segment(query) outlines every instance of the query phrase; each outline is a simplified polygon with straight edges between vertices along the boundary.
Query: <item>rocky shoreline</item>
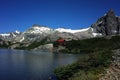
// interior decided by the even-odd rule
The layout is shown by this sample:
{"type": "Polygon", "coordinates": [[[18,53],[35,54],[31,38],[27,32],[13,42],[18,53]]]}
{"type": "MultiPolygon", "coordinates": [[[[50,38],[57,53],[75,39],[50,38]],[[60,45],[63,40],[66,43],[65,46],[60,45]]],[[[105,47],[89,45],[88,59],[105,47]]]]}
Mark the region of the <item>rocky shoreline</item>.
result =
{"type": "Polygon", "coordinates": [[[118,50],[113,50],[113,55],[114,53],[113,58],[113,59],[112,63],[108,69],[106,69],[105,73],[103,73],[101,78],[98,80],[120,80],[120,49],[116,49],[118,50]]]}

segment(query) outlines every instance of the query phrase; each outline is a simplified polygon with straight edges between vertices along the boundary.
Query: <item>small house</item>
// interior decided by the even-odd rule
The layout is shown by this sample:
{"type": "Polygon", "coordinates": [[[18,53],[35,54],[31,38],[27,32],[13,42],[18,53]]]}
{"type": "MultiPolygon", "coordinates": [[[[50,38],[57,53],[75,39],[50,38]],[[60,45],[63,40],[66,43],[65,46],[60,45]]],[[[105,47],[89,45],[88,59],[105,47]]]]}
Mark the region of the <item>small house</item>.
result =
{"type": "Polygon", "coordinates": [[[61,38],[56,41],[60,44],[58,45],[64,45],[65,43],[65,39],[61,38]]]}

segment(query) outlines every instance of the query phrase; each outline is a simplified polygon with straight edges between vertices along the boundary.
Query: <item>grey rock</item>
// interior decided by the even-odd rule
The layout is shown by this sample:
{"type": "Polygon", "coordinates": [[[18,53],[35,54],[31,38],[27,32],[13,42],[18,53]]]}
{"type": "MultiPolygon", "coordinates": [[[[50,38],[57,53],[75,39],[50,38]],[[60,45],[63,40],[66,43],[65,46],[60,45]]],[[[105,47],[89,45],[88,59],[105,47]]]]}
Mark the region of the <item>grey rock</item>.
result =
{"type": "Polygon", "coordinates": [[[104,36],[109,35],[115,35],[120,33],[120,18],[116,16],[115,15],[113,10],[111,10],[113,9],[109,10],[107,14],[104,16],[100,18],[99,18],[97,22],[91,25],[91,26],[94,30],[94,32],[98,33],[102,33],[104,36]]]}
{"type": "Polygon", "coordinates": [[[74,35],[80,39],[93,38],[94,36],[92,31],[90,27],[87,31],[78,32],[74,34],[74,35]]]}
{"type": "Polygon", "coordinates": [[[52,53],[53,49],[53,44],[51,43],[43,45],[42,45],[32,50],[40,50],[47,51],[51,51],[52,53]]]}
{"type": "Polygon", "coordinates": [[[20,44],[14,44],[10,46],[9,45],[9,49],[15,49],[15,48],[20,46],[20,44]]]}
{"type": "Polygon", "coordinates": [[[58,40],[56,39],[62,38],[66,40],[67,41],[74,39],[72,40],[76,40],[80,39],[73,34],[64,32],[63,33],[59,32],[54,32],[54,33],[47,36],[48,40],[49,38],[51,42],[52,40],[52,42],[58,40]]]}

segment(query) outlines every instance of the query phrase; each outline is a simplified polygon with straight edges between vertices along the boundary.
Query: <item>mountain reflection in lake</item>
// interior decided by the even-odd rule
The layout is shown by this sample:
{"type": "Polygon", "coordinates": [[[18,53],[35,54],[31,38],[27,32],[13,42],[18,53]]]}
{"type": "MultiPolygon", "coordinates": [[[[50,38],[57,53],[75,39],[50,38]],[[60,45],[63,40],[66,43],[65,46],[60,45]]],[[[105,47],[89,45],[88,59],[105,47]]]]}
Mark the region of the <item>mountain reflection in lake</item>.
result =
{"type": "Polygon", "coordinates": [[[32,51],[16,50],[9,50],[1,49],[0,52],[0,80],[48,80],[48,77],[52,75],[53,75],[53,71],[56,67],[69,64],[76,61],[77,60],[79,56],[78,55],[70,54],[55,54],[48,52],[32,51]]]}

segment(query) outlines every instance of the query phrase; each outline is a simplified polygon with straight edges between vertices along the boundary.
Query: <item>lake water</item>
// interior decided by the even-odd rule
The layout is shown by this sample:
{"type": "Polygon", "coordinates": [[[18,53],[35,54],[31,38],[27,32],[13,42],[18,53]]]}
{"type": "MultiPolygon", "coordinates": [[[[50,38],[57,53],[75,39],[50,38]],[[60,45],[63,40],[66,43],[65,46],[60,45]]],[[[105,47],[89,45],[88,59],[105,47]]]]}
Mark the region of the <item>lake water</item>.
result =
{"type": "Polygon", "coordinates": [[[53,71],[56,67],[65,65],[70,64],[74,62],[78,59],[79,56],[78,55],[70,54],[64,54],[56,53],[58,54],[48,52],[32,51],[16,50],[12,50],[0,49],[0,80],[48,80],[49,77],[53,75],[53,71]]]}

